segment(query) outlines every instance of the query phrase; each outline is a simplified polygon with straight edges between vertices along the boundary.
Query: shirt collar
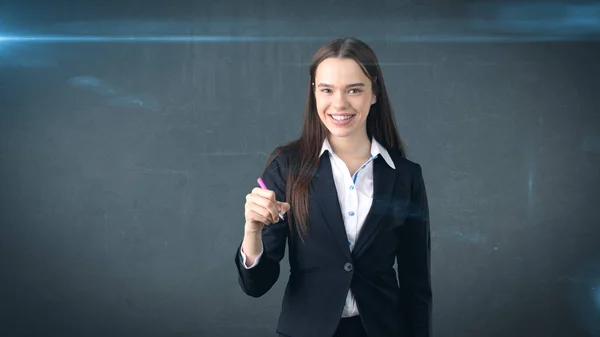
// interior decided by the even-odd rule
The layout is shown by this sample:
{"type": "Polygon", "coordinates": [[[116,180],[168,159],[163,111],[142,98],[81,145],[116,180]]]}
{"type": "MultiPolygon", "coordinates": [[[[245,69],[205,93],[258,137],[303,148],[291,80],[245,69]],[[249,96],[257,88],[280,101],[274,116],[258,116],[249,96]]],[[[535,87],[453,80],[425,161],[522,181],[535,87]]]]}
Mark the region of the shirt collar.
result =
{"type": "MultiPolygon", "coordinates": [[[[380,155],[388,165],[393,169],[395,169],[395,165],[388,152],[382,145],[373,138],[372,137],[370,154],[373,159],[380,155]]],[[[330,144],[327,138],[325,138],[320,152],[319,157],[326,151],[328,151],[332,154],[335,154],[332,149],[330,144]]]]}

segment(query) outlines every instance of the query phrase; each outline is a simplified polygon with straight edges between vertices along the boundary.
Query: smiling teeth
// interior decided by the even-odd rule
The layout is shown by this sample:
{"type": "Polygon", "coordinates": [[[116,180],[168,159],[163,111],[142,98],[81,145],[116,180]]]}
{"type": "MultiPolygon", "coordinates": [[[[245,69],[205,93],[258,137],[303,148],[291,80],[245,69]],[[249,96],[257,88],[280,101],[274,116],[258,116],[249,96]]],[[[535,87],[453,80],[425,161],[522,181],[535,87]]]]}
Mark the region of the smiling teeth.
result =
{"type": "Polygon", "coordinates": [[[350,119],[350,118],[354,116],[350,115],[352,116],[337,116],[331,115],[333,119],[335,119],[339,121],[350,119]]]}

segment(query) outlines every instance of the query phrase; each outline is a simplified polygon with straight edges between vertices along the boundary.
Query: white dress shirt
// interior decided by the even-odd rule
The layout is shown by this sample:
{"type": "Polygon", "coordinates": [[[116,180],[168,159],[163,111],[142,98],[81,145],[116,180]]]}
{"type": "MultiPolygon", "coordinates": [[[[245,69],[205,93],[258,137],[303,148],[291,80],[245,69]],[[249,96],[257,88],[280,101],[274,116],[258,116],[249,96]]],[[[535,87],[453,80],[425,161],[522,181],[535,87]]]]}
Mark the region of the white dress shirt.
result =
{"type": "MultiPolygon", "coordinates": [[[[352,250],[360,232],[362,226],[371,207],[373,192],[373,165],[372,161],[380,155],[391,168],[395,169],[394,163],[386,149],[373,138],[371,144],[371,157],[352,177],[347,166],[342,159],[334,153],[328,140],[326,138],[319,155],[320,156],[327,150],[331,161],[332,172],[342,213],[350,250],[352,250]]],[[[359,314],[353,294],[349,290],[346,300],[343,312],[341,317],[351,317],[359,314]]],[[[259,260],[262,255],[262,250],[252,266],[246,266],[246,257],[242,249],[241,253],[242,264],[249,269],[257,265],[259,260]]]]}

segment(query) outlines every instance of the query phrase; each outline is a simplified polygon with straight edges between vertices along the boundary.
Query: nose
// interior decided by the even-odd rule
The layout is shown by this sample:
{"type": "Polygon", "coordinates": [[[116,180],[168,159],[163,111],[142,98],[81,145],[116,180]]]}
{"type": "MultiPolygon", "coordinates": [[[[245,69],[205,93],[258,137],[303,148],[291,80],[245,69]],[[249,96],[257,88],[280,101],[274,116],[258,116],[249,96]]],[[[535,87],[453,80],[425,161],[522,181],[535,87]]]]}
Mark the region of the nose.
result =
{"type": "Polygon", "coordinates": [[[333,95],[332,102],[333,107],[338,110],[342,110],[346,108],[347,106],[347,101],[344,93],[342,92],[338,92],[333,95]]]}

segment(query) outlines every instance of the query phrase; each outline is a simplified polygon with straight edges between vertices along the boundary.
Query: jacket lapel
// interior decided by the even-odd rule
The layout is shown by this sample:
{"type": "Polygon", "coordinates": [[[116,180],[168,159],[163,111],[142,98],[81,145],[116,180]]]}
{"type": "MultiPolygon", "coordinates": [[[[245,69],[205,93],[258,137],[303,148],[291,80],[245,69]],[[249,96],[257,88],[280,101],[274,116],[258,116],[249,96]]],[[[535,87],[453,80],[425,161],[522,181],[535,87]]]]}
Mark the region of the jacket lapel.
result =
{"type": "Polygon", "coordinates": [[[336,244],[348,258],[351,258],[347,235],[344,224],[334,179],[333,178],[331,163],[328,153],[324,153],[320,159],[320,164],[312,182],[312,186],[314,194],[319,202],[326,223],[336,244]]]}
{"type": "MultiPolygon", "coordinates": [[[[354,248],[352,252],[353,258],[358,258],[371,243],[380,229],[379,225],[381,221],[389,212],[394,191],[396,176],[395,170],[389,166],[381,156],[374,160],[373,167],[373,203],[359,234],[354,248]]],[[[338,208],[336,212],[340,213],[338,208]]]]}

